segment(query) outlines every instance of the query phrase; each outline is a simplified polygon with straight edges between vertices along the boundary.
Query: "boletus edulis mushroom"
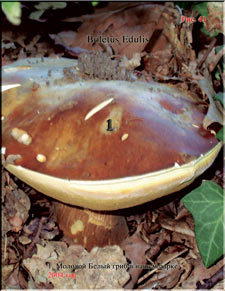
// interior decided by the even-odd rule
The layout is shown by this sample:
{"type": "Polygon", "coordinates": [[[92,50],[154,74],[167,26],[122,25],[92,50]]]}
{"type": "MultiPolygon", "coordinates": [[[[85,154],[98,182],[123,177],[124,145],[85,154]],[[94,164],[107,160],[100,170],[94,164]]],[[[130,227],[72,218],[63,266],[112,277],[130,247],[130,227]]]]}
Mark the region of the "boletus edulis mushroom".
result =
{"type": "Polygon", "coordinates": [[[198,100],[187,93],[170,86],[151,82],[107,80],[88,80],[85,75],[77,70],[76,61],[67,59],[34,58],[15,62],[3,67],[3,85],[21,84],[2,93],[2,145],[5,155],[4,167],[23,181],[39,191],[62,202],[56,204],[56,214],[60,228],[77,243],[82,244],[89,250],[94,246],[101,246],[109,244],[119,244],[128,234],[127,226],[124,217],[118,214],[116,210],[132,207],[172,193],[185,187],[191,183],[212,164],[221,147],[214,134],[202,128],[202,123],[205,113],[198,100]]]}

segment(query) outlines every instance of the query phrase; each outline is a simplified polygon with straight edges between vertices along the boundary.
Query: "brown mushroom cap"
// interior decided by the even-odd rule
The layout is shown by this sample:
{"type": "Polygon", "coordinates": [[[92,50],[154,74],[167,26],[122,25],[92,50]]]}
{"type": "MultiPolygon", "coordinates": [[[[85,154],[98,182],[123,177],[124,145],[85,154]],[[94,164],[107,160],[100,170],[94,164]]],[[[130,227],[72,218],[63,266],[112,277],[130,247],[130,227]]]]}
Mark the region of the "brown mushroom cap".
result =
{"type": "Polygon", "coordinates": [[[6,162],[5,167],[18,177],[38,190],[61,201],[75,205],[97,210],[112,210],[134,206],[173,192],[183,188],[190,183],[207,168],[211,165],[220,149],[221,145],[211,133],[202,128],[202,121],[204,117],[203,109],[195,99],[186,93],[171,87],[155,83],[116,81],[86,80],[75,68],[76,62],[71,60],[57,59],[44,59],[43,61],[31,59],[3,67],[3,84],[22,83],[21,87],[11,89],[3,93],[3,139],[2,146],[6,148],[6,158],[13,154],[21,156],[13,162],[6,162]],[[113,131],[108,130],[108,120],[111,120],[113,131]]]}

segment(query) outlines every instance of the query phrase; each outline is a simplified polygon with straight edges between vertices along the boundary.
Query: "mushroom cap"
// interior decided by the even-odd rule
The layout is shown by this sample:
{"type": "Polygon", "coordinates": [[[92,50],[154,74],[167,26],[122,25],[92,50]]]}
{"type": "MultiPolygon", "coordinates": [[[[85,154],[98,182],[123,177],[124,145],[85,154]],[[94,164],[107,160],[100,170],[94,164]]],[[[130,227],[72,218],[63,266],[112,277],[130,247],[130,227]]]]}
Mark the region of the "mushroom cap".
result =
{"type": "Polygon", "coordinates": [[[5,167],[19,178],[41,192],[63,202],[96,210],[114,210],[134,206],[177,191],[188,185],[212,164],[221,147],[214,135],[202,128],[202,122],[205,114],[204,109],[198,100],[185,92],[172,87],[152,82],[141,82],[89,80],[76,70],[76,61],[67,59],[31,58],[3,67],[3,84],[19,83],[21,86],[3,92],[2,109],[2,128],[3,138],[2,145],[6,150],[6,158],[5,167]]]}

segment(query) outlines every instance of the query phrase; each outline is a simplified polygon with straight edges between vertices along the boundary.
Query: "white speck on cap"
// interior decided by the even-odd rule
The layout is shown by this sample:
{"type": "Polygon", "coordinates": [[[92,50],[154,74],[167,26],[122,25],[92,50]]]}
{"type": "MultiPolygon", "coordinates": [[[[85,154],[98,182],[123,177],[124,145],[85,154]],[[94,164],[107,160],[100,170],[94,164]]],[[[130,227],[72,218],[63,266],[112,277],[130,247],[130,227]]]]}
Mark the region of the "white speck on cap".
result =
{"type": "Polygon", "coordinates": [[[32,139],[30,135],[25,131],[18,128],[13,128],[11,132],[11,134],[15,140],[16,139],[19,143],[21,143],[25,145],[29,145],[32,141],[32,139]]]}
{"type": "Polygon", "coordinates": [[[109,104],[115,99],[113,98],[111,98],[107,100],[102,102],[89,111],[85,117],[85,120],[87,120],[91,117],[96,113],[105,107],[109,104]]]}
{"type": "Polygon", "coordinates": [[[121,140],[124,141],[128,138],[129,134],[128,136],[128,133],[126,133],[122,135],[121,140]]]}
{"type": "Polygon", "coordinates": [[[180,166],[176,161],[174,164],[175,169],[176,168],[180,168],[180,166]]]}
{"type": "Polygon", "coordinates": [[[47,159],[45,155],[42,154],[38,154],[36,157],[36,158],[38,162],[42,163],[46,162],[47,159]]]}
{"type": "Polygon", "coordinates": [[[5,155],[6,151],[6,147],[2,147],[1,150],[1,154],[5,155]]]}

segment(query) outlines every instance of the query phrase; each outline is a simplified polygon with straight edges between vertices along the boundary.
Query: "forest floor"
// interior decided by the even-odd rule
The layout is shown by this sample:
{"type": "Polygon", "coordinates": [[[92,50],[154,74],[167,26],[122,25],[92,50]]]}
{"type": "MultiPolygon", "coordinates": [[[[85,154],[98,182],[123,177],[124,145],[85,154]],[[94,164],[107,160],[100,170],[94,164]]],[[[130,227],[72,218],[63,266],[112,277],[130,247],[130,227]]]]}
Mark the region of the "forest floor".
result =
{"type": "MultiPolygon", "coordinates": [[[[2,167],[2,288],[7,289],[102,289],[106,288],[145,289],[223,289],[223,257],[208,268],[204,266],[196,241],[194,219],[180,199],[201,185],[203,180],[210,180],[223,187],[224,174],[223,169],[223,154],[220,153],[212,167],[185,189],[132,209],[132,214],[125,212],[130,235],[116,248],[106,247],[107,257],[101,247],[97,252],[88,252],[81,246],[73,244],[65,237],[57,224],[54,214],[53,200],[25,184],[2,167]],[[127,262],[144,267],[121,270],[111,270],[110,274],[105,270],[76,270],[76,279],[50,276],[50,267],[46,263],[46,258],[53,265],[60,261],[66,265],[83,264],[90,262],[107,264],[107,258],[115,256],[115,260],[121,256],[120,249],[127,262]]],[[[223,36],[221,32],[215,37],[206,36],[197,24],[184,22],[181,26],[180,20],[183,13],[171,2],[160,4],[115,2],[111,3],[104,2],[95,7],[89,2],[78,2],[68,1],[65,7],[58,8],[43,6],[36,7],[32,2],[22,2],[22,16],[20,25],[12,25],[2,13],[2,65],[5,66],[17,60],[32,57],[64,57],[76,60],[82,53],[91,54],[100,52],[109,55],[114,55],[118,62],[122,62],[126,70],[147,81],[154,81],[176,85],[180,89],[189,91],[197,95],[208,106],[208,99],[197,81],[208,76],[216,93],[224,90],[221,76],[225,74],[219,69],[217,79],[214,74],[220,60],[216,48],[223,44],[223,36]],[[87,35],[98,37],[100,33],[111,38],[107,43],[87,41],[87,35]],[[139,38],[136,43],[122,38],[127,35],[139,38]]],[[[92,70],[92,77],[107,79],[113,78],[129,80],[129,76],[125,78],[119,70],[113,77],[109,77],[110,70],[102,72],[104,65],[102,58],[92,70]]],[[[185,13],[190,17],[197,17],[198,13],[190,8],[185,13]]],[[[210,10],[207,24],[209,29],[215,19],[210,21],[210,10]]],[[[209,115],[209,126],[215,121],[209,115]]],[[[94,65],[90,61],[86,69],[94,65]]],[[[64,273],[72,273],[71,270],[63,270],[64,273]]]]}

